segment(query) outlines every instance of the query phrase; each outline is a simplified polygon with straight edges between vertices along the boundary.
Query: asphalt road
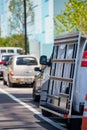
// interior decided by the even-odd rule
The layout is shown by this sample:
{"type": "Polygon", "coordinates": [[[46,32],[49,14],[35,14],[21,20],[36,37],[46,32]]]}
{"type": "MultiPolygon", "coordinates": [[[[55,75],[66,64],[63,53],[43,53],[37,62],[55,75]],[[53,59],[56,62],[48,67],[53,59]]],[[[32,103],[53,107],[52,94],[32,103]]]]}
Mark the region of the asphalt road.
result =
{"type": "Polygon", "coordinates": [[[34,102],[32,98],[32,88],[26,88],[22,87],[19,88],[15,86],[14,88],[9,88],[8,86],[4,86],[2,82],[2,80],[0,80],[0,130],[67,130],[65,124],[57,122],[56,118],[52,117],[50,119],[42,116],[41,113],[40,107],[38,102],[34,102]],[[61,124],[63,125],[60,125],[61,124]]]}

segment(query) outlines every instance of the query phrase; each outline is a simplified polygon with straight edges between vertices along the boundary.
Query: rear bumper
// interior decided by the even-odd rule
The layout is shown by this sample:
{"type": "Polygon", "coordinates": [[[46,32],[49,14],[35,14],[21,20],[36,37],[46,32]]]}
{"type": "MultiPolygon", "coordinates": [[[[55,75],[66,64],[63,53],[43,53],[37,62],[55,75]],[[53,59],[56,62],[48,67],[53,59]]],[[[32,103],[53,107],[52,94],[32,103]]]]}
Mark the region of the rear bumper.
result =
{"type": "Polygon", "coordinates": [[[28,76],[24,77],[13,76],[11,77],[10,78],[11,83],[20,84],[32,84],[33,83],[35,79],[34,76],[30,77],[28,77],[28,76]]]}

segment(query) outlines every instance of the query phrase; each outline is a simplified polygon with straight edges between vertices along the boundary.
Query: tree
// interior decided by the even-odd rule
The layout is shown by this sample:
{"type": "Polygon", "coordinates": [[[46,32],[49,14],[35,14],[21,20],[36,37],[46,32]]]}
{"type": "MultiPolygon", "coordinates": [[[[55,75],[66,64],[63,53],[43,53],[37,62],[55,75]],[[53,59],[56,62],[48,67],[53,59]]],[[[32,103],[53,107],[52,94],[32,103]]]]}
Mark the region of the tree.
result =
{"type": "Polygon", "coordinates": [[[0,38],[0,47],[5,46],[5,38],[0,38]]]}
{"type": "Polygon", "coordinates": [[[7,37],[6,40],[8,46],[19,47],[20,47],[24,48],[24,44],[23,43],[24,39],[24,35],[22,34],[15,34],[10,37],[7,37]]]}
{"type": "Polygon", "coordinates": [[[57,15],[54,20],[55,25],[56,29],[56,34],[67,31],[69,32],[73,31],[77,31],[77,30],[81,32],[86,35],[87,35],[87,0],[69,0],[69,1],[65,3],[65,10],[62,11],[61,14],[57,15]]]}
{"type": "Polygon", "coordinates": [[[24,48],[24,43],[23,45],[24,41],[24,35],[22,34],[15,34],[9,37],[4,38],[0,38],[0,46],[3,47],[10,47],[8,46],[13,47],[20,47],[24,48]]]}
{"type": "MultiPolygon", "coordinates": [[[[11,13],[9,21],[10,23],[11,32],[12,34],[16,33],[19,34],[23,34],[24,36],[25,30],[25,21],[24,17],[25,19],[24,14],[24,0],[10,0],[9,9],[10,13],[11,13]]],[[[32,3],[31,5],[30,0],[26,0],[26,21],[27,23],[27,19],[31,14],[32,16],[33,11],[32,10],[32,3]]],[[[29,46],[28,42],[27,44],[27,48],[29,46]]],[[[23,42],[25,40],[24,38],[23,42]]]]}
{"type": "MultiPolygon", "coordinates": [[[[21,33],[25,34],[24,33],[24,26],[25,28],[24,23],[24,0],[10,0],[9,9],[9,10],[11,14],[9,20],[10,24],[11,32],[13,31],[13,33],[16,32],[20,34],[21,33]]],[[[32,12],[32,3],[31,5],[30,0],[26,0],[26,7],[27,5],[26,10],[26,17],[30,16],[32,12]]]]}

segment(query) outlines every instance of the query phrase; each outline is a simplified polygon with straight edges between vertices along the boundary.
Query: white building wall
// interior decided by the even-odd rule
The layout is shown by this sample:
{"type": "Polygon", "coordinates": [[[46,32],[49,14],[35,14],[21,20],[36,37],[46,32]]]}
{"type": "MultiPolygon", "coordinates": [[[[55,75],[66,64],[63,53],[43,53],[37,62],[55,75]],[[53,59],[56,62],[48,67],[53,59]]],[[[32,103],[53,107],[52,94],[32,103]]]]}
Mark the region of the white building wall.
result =
{"type": "Polygon", "coordinates": [[[50,57],[50,56],[52,52],[52,46],[54,39],[53,41],[54,37],[54,31],[53,27],[54,29],[53,20],[53,14],[54,4],[54,0],[31,0],[33,3],[34,18],[34,22],[33,24],[29,23],[28,36],[29,36],[30,46],[30,53],[33,53],[39,56],[37,57],[40,57],[40,55],[46,54],[46,55],[50,57]]]}
{"type": "Polygon", "coordinates": [[[34,20],[33,23],[31,17],[29,22],[28,20],[29,25],[28,23],[29,28],[28,26],[27,31],[29,39],[30,51],[30,53],[36,55],[39,59],[40,55],[40,44],[39,35],[41,35],[42,29],[42,27],[41,22],[42,24],[41,20],[42,22],[41,13],[41,0],[31,0],[31,1],[33,4],[34,20]],[[36,38],[37,37],[39,38],[36,38]]]}

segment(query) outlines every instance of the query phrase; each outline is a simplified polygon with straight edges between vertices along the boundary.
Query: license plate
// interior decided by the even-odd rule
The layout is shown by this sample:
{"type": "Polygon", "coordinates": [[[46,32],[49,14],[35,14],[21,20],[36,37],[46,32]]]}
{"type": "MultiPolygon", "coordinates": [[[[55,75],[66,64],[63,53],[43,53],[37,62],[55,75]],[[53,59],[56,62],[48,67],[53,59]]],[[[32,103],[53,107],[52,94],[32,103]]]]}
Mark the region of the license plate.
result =
{"type": "Polygon", "coordinates": [[[32,80],[29,79],[25,79],[25,82],[28,83],[32,80]]]}

